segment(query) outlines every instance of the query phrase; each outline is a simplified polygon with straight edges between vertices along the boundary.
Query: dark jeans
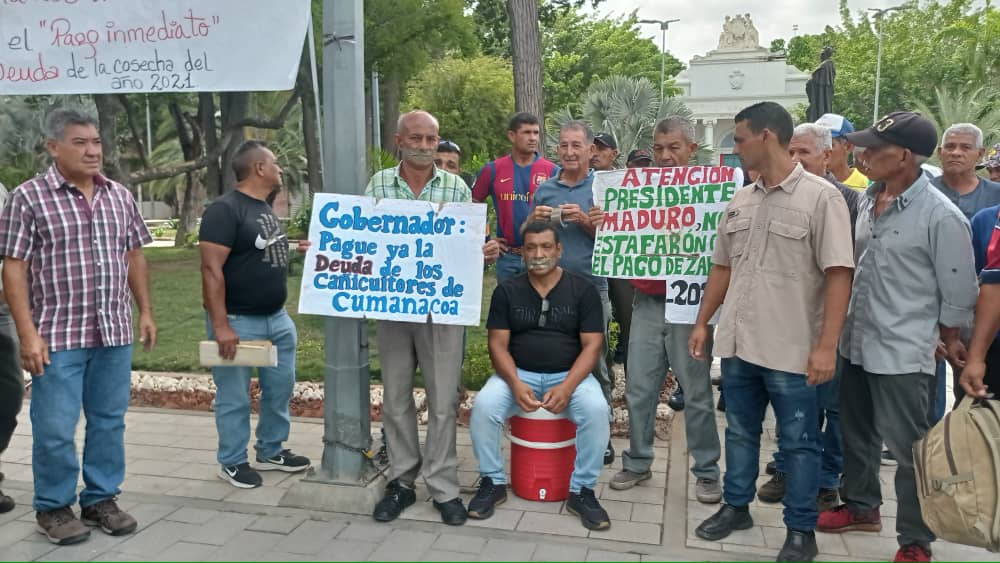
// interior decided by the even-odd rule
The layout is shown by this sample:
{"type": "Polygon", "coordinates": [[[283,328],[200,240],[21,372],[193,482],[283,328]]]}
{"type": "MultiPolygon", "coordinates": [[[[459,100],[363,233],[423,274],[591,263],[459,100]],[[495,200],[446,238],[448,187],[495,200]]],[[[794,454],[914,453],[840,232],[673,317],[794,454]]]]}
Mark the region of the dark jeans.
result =
{"type": "Polygon", "coordinates": [[[931,399],[931,387],[937,383],[933,374],[915,373],[891,375],[873,374],[856,365],[848,363],[844,367],[841,385],[841,408],[844,451],[844,485],[841,497],[853,513],[864,513],[879,507],[882,502],[879,474],[883,441],[898,463],[894,479],[897,502],[897,538],[900,545],[915,543],[928,544],[936,538],[922,520],[916,485],[912,452],[912,444],[929,430],[928,403],[931,399]]]}
{"type": "Polygon", "coordinates": [[[727,396],[726,414],[727,422],[725,451],[726,459],[726,470],[724,478],[724,493],[725,503],[735,507],[748,506],[754,497],[759,469],[761,422],[768,403],[772,404],[780,431],[779,448],[783,454],[786,471],[786,493],[784,497],[784,522],[787,528],[802,531],[813,531],[818,516],[816,502],[820,461],[817,390],[808,384],[804,375],[774,370],[746,362],[736,357],[722,359],[723,386],[727,396]]]}
{"type": "Polygon", "coordinates": [[[627,369],[628,348],[635,290],[628,279],[622,279],[608,278],[609,296],[613,310],[613,318],[618,322],[619,332],[617,350],[622,351],[626,360],[625,365],[627,369]]]}
{"type": "Polygon", "coordinates": [[[4,452],[9,444],[17,423],[17,417],[22,405],[24,390],[24,382],[19,357],[19,343],[13,321],[10,315],[6,305],[0,304],[0,455],[4,452]]]}
{"type": "MultiPolygon", "coordinates": [[[[840,419],[840,382],[844,361],[839,361],[833,380],[816,387],[818,404],[820,413],[819,419],[825,419],[825,425],[819,437],[821,452],[821,466],[818,483],[821,489],[838,489],[840,485],[840,476],[843,470],[842,434],[840,419]]],[[[779,449],[774,455],[777,470],[785,473],[783,452],[779,449]]],[[[824,423],[820,421],[820,427],[824,423]]]]}
{"type": "Polygon", "coordinates": [[[947,369],[945,360],[941,360],[937,362],[935,373],[935,379],[930,391],[930,399],[928,403],[928,413],[930,426],[934,425],[943,418],[946,409],[947,379],[947,369]]]}

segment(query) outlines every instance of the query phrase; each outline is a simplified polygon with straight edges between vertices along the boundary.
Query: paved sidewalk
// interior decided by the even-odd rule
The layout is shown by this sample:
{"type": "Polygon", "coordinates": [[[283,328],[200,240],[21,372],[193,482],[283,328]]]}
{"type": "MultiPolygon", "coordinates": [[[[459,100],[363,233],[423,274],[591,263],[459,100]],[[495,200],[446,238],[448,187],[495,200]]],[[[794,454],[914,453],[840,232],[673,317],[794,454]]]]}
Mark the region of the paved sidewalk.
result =
{"type": "MultiPolygon", "coordinates": [[[[282,496],[300,476],[264,472],[265,486],[252,490],[238,490],[216,478],[214,420],[209,413],[133,408],[127,415],[126,449],[128,466],[121,503],[141,522],[137,534],[116,539],[95,531],[88,543],[65,547],[54,547],[35,531],[31,507],[30,425],[26,404],[13,443],[3,457],[4,490],[19,502],[16,511],[0,516],[0,560],[275,560],[455,560],[607,561],[718,560],[772,560],[784,536],[779,507],[754,504],[752,510],[757,526],[719,543],[700,542],[693,535],[694,526],[717,508],[693,501],[693,481],[689,475],[682,412],[674,420],[671,443],[657,442],[654,478],[629,491],[614,491],[603,485],[620,466],[620,459],[602,473],[598,493],[614,521],[610,532],[587,532],[575,517],[565,513],[563,503],[532,503],[512,496],[488,521],[472,521],[460,528],[442,525],[422,484],[418,488],[418,503],[392,524],[378,524],[366,516],[279,507],[282,496]]],[[[894,554],[894,502],[889,500],[884,511],[887,530],[881,534],[819,535],[822,561],[888,559],[894,554]]],[[[319,461],[323,423],[312,419],[294,419],[289,447],[319,461]]],[[[476,475],[468,430],[460,427],[458,437],[462,484],[471,485],[476,475]]],[[[991,555],[983,550],[935,543],[936,559],[983,560],[991,555]]],[[[774,450],[772,420],[764,437],[764,450],[774,450]]],[[[619,455],[626,442],[616,438],[615,445],[619,455]]],[[[720,414],[720,433],[724,427],[724,417],[720,414]]],[[[891,482],[884,472],[883,483],[891,482]]]]}

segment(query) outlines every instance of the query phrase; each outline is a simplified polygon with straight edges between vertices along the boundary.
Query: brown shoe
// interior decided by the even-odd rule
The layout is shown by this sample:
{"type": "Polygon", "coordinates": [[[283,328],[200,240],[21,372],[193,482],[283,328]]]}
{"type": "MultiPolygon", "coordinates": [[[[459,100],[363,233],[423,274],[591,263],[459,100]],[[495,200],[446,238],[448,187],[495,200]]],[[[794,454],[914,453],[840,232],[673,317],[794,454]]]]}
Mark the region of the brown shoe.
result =
{"type": "Polygon", "coordinates": [[[113,536],[127,535],[135,531],[137,527],[137,522],[134,517],[119,509],[113,498],[104,500],[81,509],[81,519],[84,525],[101,528],[106,533],[113,536]]]}
{"type": "Polygon", "coordinates": [[[50,511],[36,513],[36,530],[46,536],[50,542],[59,545],[66,545],[78,543],[87,540],[90,535],[90,531],[81,521],[77,519],[72,509],[68,506],[50,511]]]}

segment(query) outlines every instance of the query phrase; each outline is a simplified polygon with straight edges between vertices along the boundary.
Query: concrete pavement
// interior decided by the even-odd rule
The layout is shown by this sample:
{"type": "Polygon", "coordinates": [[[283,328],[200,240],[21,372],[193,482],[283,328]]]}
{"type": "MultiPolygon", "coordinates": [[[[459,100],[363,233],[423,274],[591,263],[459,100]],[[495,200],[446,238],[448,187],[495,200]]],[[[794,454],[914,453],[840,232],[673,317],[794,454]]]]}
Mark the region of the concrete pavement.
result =
{"type": "MultiPolygon", "coordinates": [[[[391,524],[377,524],[368,516],[285,508],[280,505],[285,492],[301,476],[264,472],[265,486],[251,490],[239,490],[216,478],[214,420],[210,413],[134,408],[127,414],[127,475],[120,501],[141,523],[137,534],[113,539],[96,530],[88,542],[68,547],[54,547],[35,531],[31,500],[31,431],[26,404],[13,442],[3,457],[4,490],[19,502],[16,511],[0,516],[0,560],[84,560],[107,561],[136,560],[418,560],[491,561],[514,560],[551,561],[773,560],[784,537],[780,506],[755,503],[751,509],[757,526],[717,542],[702,542],[693,535],[694,527],[718,508],[694,501],[694,481],[689,474],[682,412],[674,419],[671,442],[657,442],[654,478],[629,491],[614,491],[605,485],[621,462],[602,472],[597,492],[614,522],[610,531],[589,533],[560,503],[529,502],[513,496],[487,521],[471,521],[464,527],[442,525],[422,483],[418,487],[418,502],[391,524]]],[[[884,531],[880,534],[819,534],[820,561],[859,561],[891,558],[895,551],[894,526],[895,506],[890,467],[882,473],[884,531]]],[[[322,447],[322,422],[312,419],[294,419],[289,447],[318,461],[322,447]]],[[[983,560],[992,555],[982,550],[938,542],[933,546],[937,560],[983,560]]],[[[477,476],[468,430],[460,427],[458,437],[462,484],[470,486],[477,476]]],[[[773,418],[767,417],[761,464],[775,448],[773,418]]],[[[615,446],[620,455],[627,442],[616,438],[615,446]]],[[[724,414],[718,415],[720,434],[725,426],[724,414]]]]}

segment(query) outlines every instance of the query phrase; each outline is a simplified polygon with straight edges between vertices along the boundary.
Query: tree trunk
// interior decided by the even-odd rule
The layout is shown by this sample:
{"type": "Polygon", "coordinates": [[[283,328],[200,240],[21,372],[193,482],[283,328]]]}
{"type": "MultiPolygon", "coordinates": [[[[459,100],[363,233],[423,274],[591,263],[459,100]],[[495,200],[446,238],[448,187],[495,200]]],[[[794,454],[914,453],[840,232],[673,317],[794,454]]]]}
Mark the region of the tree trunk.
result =
{"type": "Polygon", "coordinates": [[[121,167],[120,154],[117,144],[117,116],[124,110],[114,94],[95,95],[93,97],[97,109],[100,135],[101,139],[103,156],[103,173],[108,177],[117,181],[122,181],[125,176],[121,167]]]}
{"type": "MultiPolygon", "coordinates": [[[[310,194],[322,191],[322,184],[321,165],[323,156],[320,152],[314,91],[311,69],[309,62],[309,53],[305,52],[301,58],[296,87],[300,93],[301,98],[303,143],[305,148],[307,169],[307,181],[310,193],[306,195],[306,202],[311,201],[310,194]]],[[[306,43],[306,49],[312,48],[312,44],[306,43]]]]}
{"type": "Polygon", "coordinates": [[[397,75],[383,76],[380,82],[380,94],[382,110],[381,114],[382,148],[389,153],[395,155],[397,149],[394,138],[397,122],[400,115],[400,106],[402,95],[402,83],[397,75]]]}
{"type": "MultiPolygon", "coordinates": [[[[215,118],[216,108],[214,94],[210,92],[203,92],[199,94],[198,118],[204,141],[206,153],[211,153],[216,150],[219,143],[215,118]]],[[[222,195],[222,175],[218,159],[206,165],[205,180],[206,192],[214,196],[222,195]]]]}
{"type": "MultiPolygon", "coordinates": [[[[227,92],[220,94],[222,121],[222,129],[227,130],[234,124],[247,116],[249,110],[250,92],[227,92]]],[[[236,150],[245,139],[245,133],[241,127],[232,137],[222,156],[221,167],[223,194],[235,189],[237,183],[231,163],[236,150]]]]}
{"type": "Polygon", "coordinates": [[[544,123],[544,106],[541,39],[538,21],[538,0],[508,0],[508,13],[510,18],[513,73],[515,94],[515,108],[517,112],[528,112],[534,114],[540,121],[541,130],[545,132],[544,123]]]}
{"type": "MultiPolygon", "coordinates": [[[[188,235],[197,228],[197,219],[200,215],[205,202],[206,192],[198,170],[192,170],[185,173],[185,188],[183,193],[178,193],[178,200],[177,205],[179,212],[178,226],[175,238],[175,246],[185,246],[188,235]]],[[[193,160],[202,154],[202,136],[199,121],[192,116],[184,114],[175,100],[170,102],[170,112],[174,120],[179,140],[185,160],[193,160]]]]}

